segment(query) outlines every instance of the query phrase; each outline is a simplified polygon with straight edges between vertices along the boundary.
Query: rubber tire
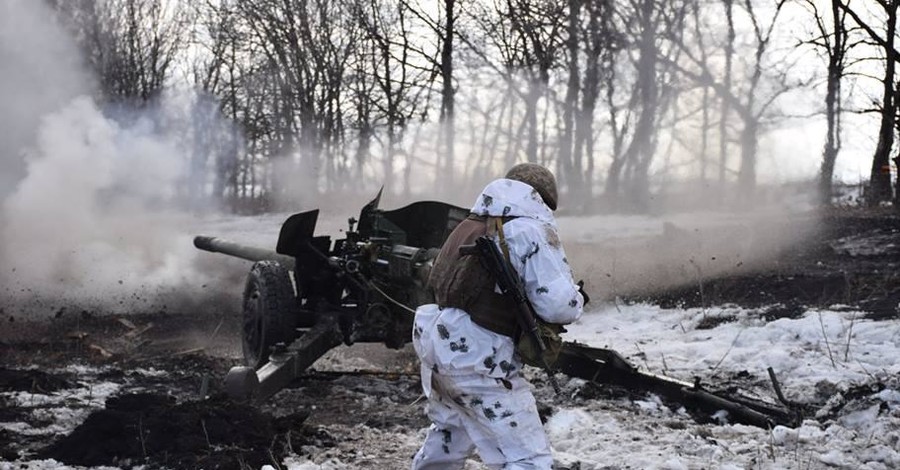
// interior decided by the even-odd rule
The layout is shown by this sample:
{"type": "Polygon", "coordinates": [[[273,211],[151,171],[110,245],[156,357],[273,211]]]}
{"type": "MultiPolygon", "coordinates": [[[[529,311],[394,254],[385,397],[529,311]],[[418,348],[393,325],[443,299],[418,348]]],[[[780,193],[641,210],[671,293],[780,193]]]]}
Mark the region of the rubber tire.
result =
{"type": "Polygon", "coordinates": [[[289,271],[276,261],[259,261],[254,264],[247,278],[243,296],[242,346],[245,365],[256,370],[267,363],[272,346],[278,343],[288,344],[296,338],[297,304],[289,271]]]}

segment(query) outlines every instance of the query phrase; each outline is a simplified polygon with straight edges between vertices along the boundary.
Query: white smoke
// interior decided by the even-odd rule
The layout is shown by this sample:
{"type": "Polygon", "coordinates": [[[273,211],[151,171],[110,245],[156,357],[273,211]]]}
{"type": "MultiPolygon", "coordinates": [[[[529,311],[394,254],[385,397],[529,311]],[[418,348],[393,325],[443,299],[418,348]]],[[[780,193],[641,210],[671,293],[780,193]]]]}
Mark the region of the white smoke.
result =
{"type": "Polygon", "coordinates": [[[37,145],[27,162],[27,175],[3,205],[5,257],[21,273],[17,277],[29,284],[48,282],[77,286],[141,279],[160,279],[173,262],[170,250],[171,239],[176,233],[172,218],[151,206],[172,198],[174,186],[182,173],[184,164],[175,145],[152,133],[143,120],[130,128],[123,128],[103,116],[90,99],[80,97],[62,110],[47,117],[40,128],[37,145]]]}
{"type": "Polygon", "coordinates": [[[159,304],[161,294],[192,285],[198,286],[206,280],[194,266],[196,255],[187,230],[191,222],[189,213],[177,210],[178,195],[175,190],[185,177],[187,159],[175,136],[161,133],[150,118],[139,117],[126,126],[104,116],[91,99],[82,96],[43,120],[26,160],[26,175],[0,207],[2,218],[0,257],[4,269],[0,276],[9,293],[19,301],[39,299],[93,306],[108,311],[126,311],[159,304]]]}
{"type": "Polygon", "coordinates": [[[0,117],[0,174],[4,175],[0,189],[0,307],[18,306],[18,312],[29,314],[65,306],[119,312],[166,307],[167,298],[191,298],[208,279],[196,266],[197,253],[191,242],[191,214],[177,206],[187,201],[181,189],[187,180],[191,129],[185,125],[184,96],[169,97],[178,103],[139,110],[115,109],[115,118],[91,99],[92,83],[77,57],[72,41],[43,2],[11,0],[0,5],[0,99],[4,104],[0,117]]]}
{"type": "Polygon", "coordinates": [[[22,149],[32,143],[41,118],[47,113],[57,109],[75,97],[93,91],[93,81],[83,69],[76,49],[73,42],[60,25],[53,21],[52,13],[43,1],[15,0],[0,1],[0,104],[0,199],[9,195],[23,176],[25,168],[22,149]]]}

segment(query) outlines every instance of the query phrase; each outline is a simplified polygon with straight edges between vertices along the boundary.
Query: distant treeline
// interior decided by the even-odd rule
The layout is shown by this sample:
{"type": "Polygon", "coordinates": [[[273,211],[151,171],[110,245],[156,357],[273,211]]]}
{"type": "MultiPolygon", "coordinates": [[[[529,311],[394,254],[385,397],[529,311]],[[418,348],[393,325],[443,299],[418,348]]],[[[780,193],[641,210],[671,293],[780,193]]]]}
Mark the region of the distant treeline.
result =
{"type": "Polygon", "coordinates": [[[198,91],[189,146],[191,175],[183,191],[241,210],[267,208],[282,195],[305,197],[357,189],[361,181],[375,181],[396,192],[452,192],[521,161],[540,162],[555,170],[570,208],[648,211],[654,197],[673,181],[692,182],[699,190],[698,201],[708,204],[751,200],[756,187],[759,144],[767,132],[789,119],[824,119],[825,135],[805,137],[821,144],[818,187],[822,202],[831,201],[835,162],[841,150],[842,118],[847,112],[876,114],[871,134],[877,138],[865,201],[876,204],[894,199],[890,164],[899,123],[896,34],[898,1],[872,0],[379,0],[48,0],[63,23],[70,28],[98,82],[97,96],[103,103],[148,106],[168,89],[185,85],[198,91]],[[863,106],[846,91],[850,78],[870,91],[863,106]],[[812,97],[804,110],[790,109],[799,90],[812,97]]]}

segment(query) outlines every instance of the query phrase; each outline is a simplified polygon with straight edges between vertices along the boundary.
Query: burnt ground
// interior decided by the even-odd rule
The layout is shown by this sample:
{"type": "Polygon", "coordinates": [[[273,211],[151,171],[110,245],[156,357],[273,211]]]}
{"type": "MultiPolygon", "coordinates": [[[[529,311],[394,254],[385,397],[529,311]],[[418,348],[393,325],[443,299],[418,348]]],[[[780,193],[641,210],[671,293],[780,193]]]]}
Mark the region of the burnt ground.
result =
{"type": "MultiPolygon", "coordinates": [[[[238,364],[238,312],[213,313],[164,311],[117,316],[71,308],[56,311],[46,319],[34,322],[3,314],[0,330],[0,424],[0,462],[50,458],[72,465],[112,465],[121,467],[245,469],[270,464],[277,468],[287,454],[303,455],[311,449],[330,449],[344,443],[342,452],[359,452],[358,457],[341,457],[365,468],[380,468],[367,462],[366,449],[353,450],[353,426],[364,425],[375,430],[420,429],[428,425],[418,402],[420,392],[414,359],[408,350],[397,354],[373,344],[340,352],[377,363],[380,357],[384,367],[346,372],[312,370],[258,409],[233,403],[223,398],[222,379],[229,368],[238,364]]],[[[864,310],[871,318],[884,319],[900,317],[900,219],[893,214],[845,211],[829,214],[819,235],[780,252],[775,260],[750,272],[707,279],[666,290],[629,295],[624,300],[658,303],[666,307],[686,308],[725,304],[756,308],[768,319],[799,316],[808,307],[841,305],[864,310]]],[[[568,400],[615,399],[623,392],[586,386],[568,400]]]]}

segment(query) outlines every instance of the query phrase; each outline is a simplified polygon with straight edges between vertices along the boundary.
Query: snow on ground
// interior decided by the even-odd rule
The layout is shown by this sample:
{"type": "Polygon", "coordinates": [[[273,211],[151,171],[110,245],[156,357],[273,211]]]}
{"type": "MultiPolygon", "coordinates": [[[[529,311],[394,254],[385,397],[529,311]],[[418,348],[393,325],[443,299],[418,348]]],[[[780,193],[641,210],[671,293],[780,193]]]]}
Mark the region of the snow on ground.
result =
{"type": "MultiPolygon", "coordinates": [[[[22,435],[35,436],[39,435],[62,436],[71,432],[86,419],[91,412],[103,406],[107,398],[116,394],[120,388],[119,384],[97,380],[97,376],[102,373],[102,369],[77,365],[73,365],[50,372],[72,374],[78,377],[77,387],[50,393],[9,392],[0,394],[15,406],[33,409],[32,421],[41,425],[20,422],[8,423],[0,422],[0,430],[8,430],[22,435]]],[[[83,467],[65,465],[53,459],[16,462],[0,462],[0,470],[77,470],[83,467]]],[[[107,470],[113,467],[96,467],[92,470],[107,470]]]]}
{"type": "Polygon", "coordinates": [[[817,388],[831,384],[839,390],[876,378],[891,388],[872,394],[865,407],[847,412],[836,420],[806,420],[798,430],[777,427],[771,431],[740,425],[697,425],[660,406],[623,403],[632,413],[610,412],[610,403],[599,403],[585,408],[560,410],[546,423],[560,460],[582,461],[582,468],[600,468],[605,464],[633,468],[832,468],[877,469],[900,468],[900,374],[896,356],[900,340],[900,322],[877,322],[859,319],[857,312],[809,311],[799,319],[780,319],[767,323],[754,317],[751,311],[727,308],[676,310],[664,310],[652,305],[606,306],[592,312],[569,329],[568,338],[595,346],[612,347],[646,370],[688,380],[695,376],[723,375],[745,371],[764,378],[766,367],[774,368],[789,400],[814,401],[817,388]],[[729,316],[737,319],[712,329],[696,330],[697,323],[706,316],[729,316]]]}
{"type": "Polygon", "coordinates": [[[51,393],[10,392],[0,393],[9,403],[16,407],[34,409],[32,416],[36,422],[46,426],[37,426],[23,422],[8,423],[0,422],[0,430],[6,429],[22,435],[66,435],[79,425],[94,409],[102,408],[107,398],[116,394],[119,390],[119,384],[97,380],[97,375],[103,370],[91,367],[72,365],[54,372],[72,374],[79,377],[76,387],[51,393]]]}
{"type": "Polygon", "coordinates": [[[900,365],[895,359],[900,340],[900,322],[877,322],[863,319],[861,313],[853,311],[829,311],[809,310],[799,319],[784,318],[767,322],[759,316],[759,311],[725,307],[704,309],[670,310],[648,305],[607,306],[587,314],[577,323],[568,328],[567,338],[594,346],[614,349],[651,372],[662,373],[689,380],[695,375],[745,371],[764,376],[767,367],[773,367],[790,399],[805,401],[812,399],[814,390],[805,385],[827,381],[837,384],[863,381],[872,376],[886,378],[900,373],[900,365]],[[711,329],[697,329],[701,323],[709,323],[711,318],[734,319],[711,329]]]}
{"type": "MultiPolygon", "coordinates": [[[[862,320],[856,312],[810,310],[798,319],[781,319],[766,323],[749,310],[734,308],[666,310],[651,305],[604,306],[592,311],[569,329],[568,339],[617,350],[645,370],[687,380],[698,374],[714,385],[716,379],[746,371],[760,378],[758,393],[774,401],[765,370],[772,366],[790,400],[817,401],[816,390],[843,390],[860,383],[880,381],[887,387],[847,406],[836,418],[829,417],[829,403],[818,416],[805,420],[797,430],[779,426],[769,430],[744,425],[695,423],[683,410],[672,411],[653,396],[643,400],[597,400],[580,407],[558,406],[546,424],[558,464],[565,468],[596,469],[609,468],[632,469],[900,469],[900,366],[895,359],[900,341],[900,322],[862,320]],[[702,318],[715,316],[735,319],[710,329],[696,329],[702,318]]],[[[366,465],[365,453],[378,462],[390,461],[404,469],[424,436],[424,429],[389,432],[358,426],[353,429],[329,429],[332,433],[353,436],[352,441],[327,450],[308,449],[312,455],[288,459],[283,465],[292,470],[378,468],[366,465]]],[[[553,404],[551,393],[543,388],[536,390],[539,401],[553,404]]],[[[486,469],[474,459],[467,464],[466,470],[486,469]]],[[[579,382],[571,379],[565,389],[575,390],[579,382]]]]}

